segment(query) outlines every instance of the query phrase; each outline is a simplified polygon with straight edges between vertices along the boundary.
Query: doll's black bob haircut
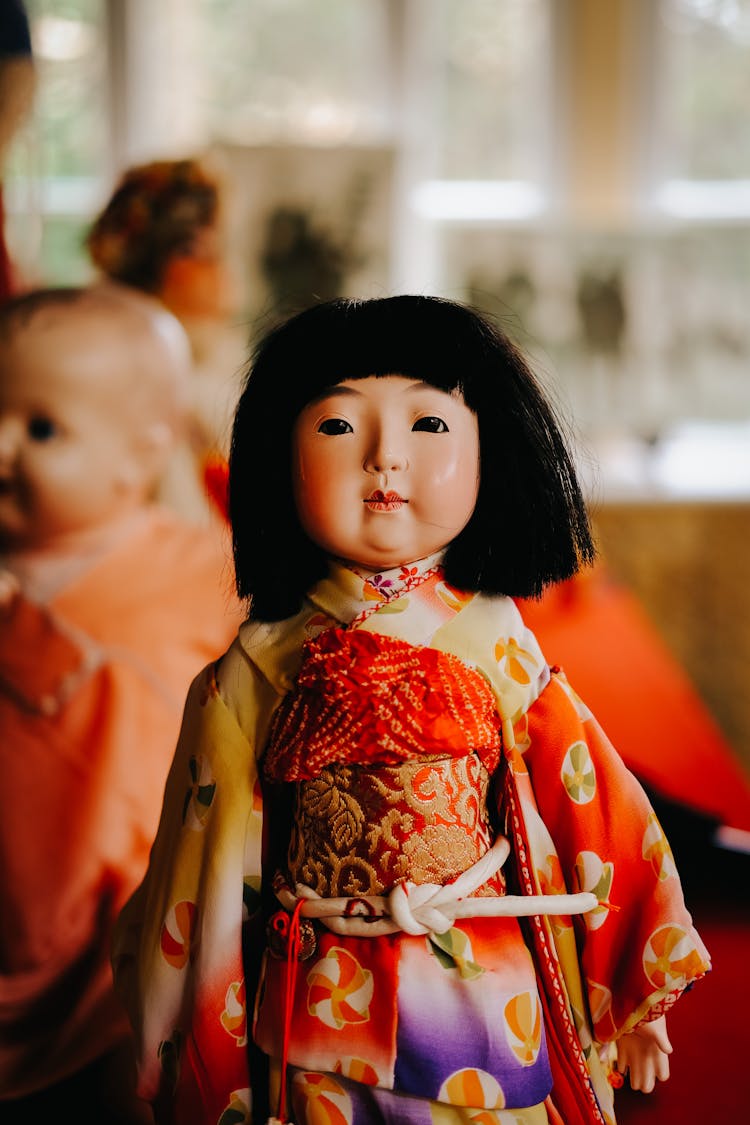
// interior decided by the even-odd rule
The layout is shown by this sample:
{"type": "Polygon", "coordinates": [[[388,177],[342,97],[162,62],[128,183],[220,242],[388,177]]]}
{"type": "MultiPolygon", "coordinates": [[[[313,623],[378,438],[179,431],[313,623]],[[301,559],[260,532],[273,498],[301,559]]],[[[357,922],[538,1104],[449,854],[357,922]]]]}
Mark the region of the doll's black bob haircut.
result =
{"type": "Polygon", "coordinates": [[[234,419],[229,466],[229,502],[237,591],[241,598],[250,600],[250,617],[269,622],[296,614],[306,591],[327,572],[327,558],[300,527],[293,498],[291,440],[294,423],[301,410],[325,389],[347,379],[398,374],[421,380],[447,393],[458,390],[478,419],[480,450],[480,484],[476,508],[468,524],[448,547],[444,559],[446,581],[465,591],[536,597],[551,583],[569,577],[593,560],[595,552],[586,508],[562,427],[524,358],[498,326],[468,306],[437,297],[404,295],[368,300],[333,300],[303,310],[269,332],[254,351],[234,419]]]}

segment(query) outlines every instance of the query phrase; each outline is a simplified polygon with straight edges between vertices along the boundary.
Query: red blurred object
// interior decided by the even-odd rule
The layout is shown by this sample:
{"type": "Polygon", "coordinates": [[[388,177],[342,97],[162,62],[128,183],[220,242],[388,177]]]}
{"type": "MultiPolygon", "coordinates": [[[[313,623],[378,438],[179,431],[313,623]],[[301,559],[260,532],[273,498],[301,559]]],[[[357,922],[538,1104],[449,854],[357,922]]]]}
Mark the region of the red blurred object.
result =
{"type": "Polygon", "coordinates": [[[0,186],[0,304],[14,294],[13,271],[4,236],[4,229],[5,219],[2,194],[2,189],[0,186]]]}
{"type": "Polygon", "coordinates": [[[204,484],[208,495],[211,501],[224,520],[228,521],[228,463],[221,457],[215,456],[207,458],[204,467],[204,484]]]}
{"type": "Polygon", "coordinates": [[[593,712],[625,762],[641,782],[669,800],[717,820],[721,824],[750,831],[750,781],[734,751],[688,677],[633,594],[610,577],[604,567],[600,566],[550,589],[540,601],[517,600],[525,621],[536,635],[548,662],[561,665],[574,689],[593,712]]]}

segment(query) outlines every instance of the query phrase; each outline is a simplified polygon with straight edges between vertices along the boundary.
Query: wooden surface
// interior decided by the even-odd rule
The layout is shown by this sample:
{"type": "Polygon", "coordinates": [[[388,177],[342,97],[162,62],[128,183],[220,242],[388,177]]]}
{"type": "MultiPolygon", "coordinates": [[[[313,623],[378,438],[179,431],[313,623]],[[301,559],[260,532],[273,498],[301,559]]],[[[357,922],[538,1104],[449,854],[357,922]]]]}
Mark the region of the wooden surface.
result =
{"type": "Polygon", "coordinates": [[[632,501],[601,504],[591,513],[601,556],[612,572],[636,594],[665,642],[682,665],[746,768],[750,773],[750,503],[632,501]]]}

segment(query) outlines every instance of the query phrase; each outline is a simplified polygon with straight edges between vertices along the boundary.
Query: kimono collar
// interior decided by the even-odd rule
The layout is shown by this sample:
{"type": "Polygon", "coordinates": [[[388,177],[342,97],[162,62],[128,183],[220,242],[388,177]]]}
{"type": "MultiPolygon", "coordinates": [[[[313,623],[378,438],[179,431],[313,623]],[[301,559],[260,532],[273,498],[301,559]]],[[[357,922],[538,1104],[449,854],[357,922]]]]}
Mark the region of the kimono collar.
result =
{"type": "Polygon", "coordinates": [[[250,620],[240,627],[239,638],[242,648],[280,692],[284,692],[292,686],[299,667],[302,644],[328,627],[344,625],[360,626],[391,635],[404,635],[404,628],[411,643],[427,644],[435,631],[453,611],[436,593],[442,586],[441,552],[405,566],[379,572],[354,567],[339,560],[330,560],[328,575],[309,592],[300,613],[283,621],[266,623],[250,620]]]}
{"type": "Polygon", "coordinates": [[[309,596],[314,605],[342,624],[358,624],[380,610],[387,612],[388,605],[440,575],[440,567],[444,552],[438,552],[421,560],[388,570],[375,571],[337,560],[330,560],[328,577],[319,582],[309,596]]]}

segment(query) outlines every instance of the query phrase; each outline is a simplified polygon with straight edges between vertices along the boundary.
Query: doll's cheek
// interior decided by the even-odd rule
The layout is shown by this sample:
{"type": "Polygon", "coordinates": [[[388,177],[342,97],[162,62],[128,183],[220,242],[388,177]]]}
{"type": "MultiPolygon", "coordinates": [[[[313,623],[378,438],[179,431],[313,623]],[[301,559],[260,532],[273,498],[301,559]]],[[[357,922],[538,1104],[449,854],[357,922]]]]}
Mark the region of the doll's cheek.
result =
{"type": "Polygon", "coordinates": [[[292,456],[292,480],[295,490],[299,489],[300,484],[304,483],[306,479],[306,467],[304,457],[299,448],[295,446],[292,456]]]}
{"type": "Polygon", "coordinates": [[[458,452],[454,456],[432,469],[430,485],[435,495],[440,497],[441,504],[447,512],[460,516],[462,512],[467,520],[474,510],[479,489],[479,457],[465,457],[458,452]]]}
{"type": "Polygon", "coordinates": [[[331,520],[332,512],[337,510],[339,506],[333,494],[331,483],[319,466],[312,466],[302,460],[294,476],[294,496],[298,516],[305,530],[314,538],[317,531],[328,525],[331,520]]]}

